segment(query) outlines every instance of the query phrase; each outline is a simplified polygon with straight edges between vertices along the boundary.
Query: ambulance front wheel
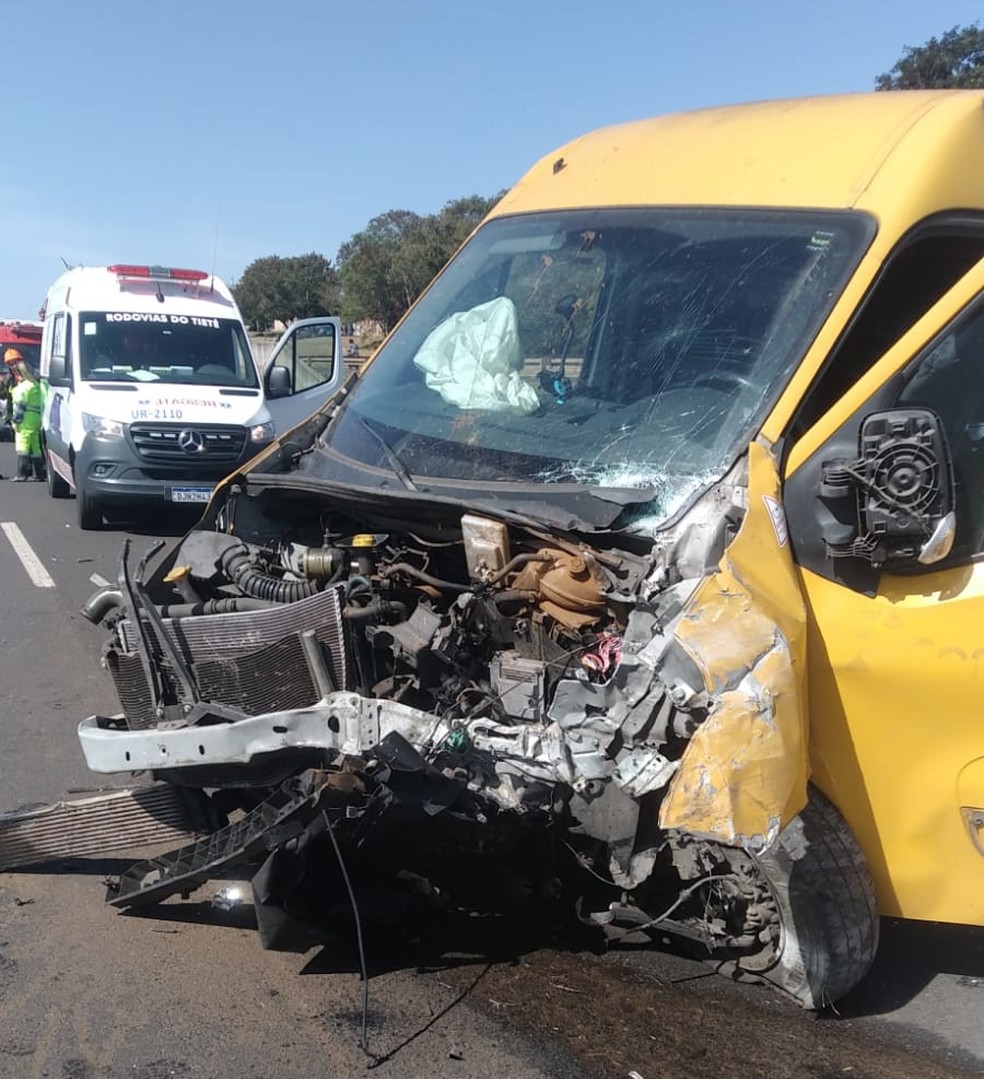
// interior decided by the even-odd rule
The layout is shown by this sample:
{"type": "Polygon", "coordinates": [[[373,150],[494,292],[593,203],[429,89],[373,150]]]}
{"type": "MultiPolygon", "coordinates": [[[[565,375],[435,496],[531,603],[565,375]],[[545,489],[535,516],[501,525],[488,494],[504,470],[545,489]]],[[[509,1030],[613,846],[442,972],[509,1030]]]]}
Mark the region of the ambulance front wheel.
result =
{"type": "Polygon", "coordinates": [[[83,482],[77,480],[76,489],[76,500],[77,518],[79,526],[82,530],[97,530],[101,528],[103,523],[103,512],[101,504],[88,492],[83,482]]]}
{"type": "Polygon", "coordinates": [[[64,499],[69,497],[71,493],[71,488],[67,481],[57,473],[52,465],[51,455],[46,453],[46,477],[47,489],[50,496],[55,499],[64,499]]]}

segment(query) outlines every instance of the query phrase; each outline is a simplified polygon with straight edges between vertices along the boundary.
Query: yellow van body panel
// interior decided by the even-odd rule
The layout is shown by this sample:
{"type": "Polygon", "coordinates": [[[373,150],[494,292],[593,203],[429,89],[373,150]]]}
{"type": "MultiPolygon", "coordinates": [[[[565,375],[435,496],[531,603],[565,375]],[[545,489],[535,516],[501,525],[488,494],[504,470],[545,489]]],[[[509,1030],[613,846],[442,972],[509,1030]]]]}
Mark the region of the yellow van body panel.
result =
{"type": "Polygon", "coordinates": [[[867,208],[892,204],[954,206],[953,192],[974,189],[974,173],[970,159],[953,177],[946,177],[945,162],[952,162],[962,136],[984,120],[984,91],[916,91],[846,95],[770,101],[686,112],[613,126],[584,135],[541,159],[502,199],[490,216],[546,210],[602,206],[688,205],[805,208],[867,208]],[[927,151],[943,158],[927,169],[927,151]]]}
{"type": "Polygon", "coordinates": [[[974,704],[984,690],[984,645],[979,618],[984,600],[984,564],[919,576],[917,593],[912,578],[884,576],[876,597],[845,597],[845,588],[803,571],[810,608],[811,755],[815,782],[835,801],[862,847],[875,881],[881,913],[910,918],[984,924],[984,732],[980,710],[974,704]]]}
{"type": "Polygon", "coordinates": [[[675,635],[703,675],[706,690],[717,698],[717,706],[695,732],[685,750],[660,811],[659,825],[751,849],[763,849],[807,803],[807,782],[805,664],[806,640],[805,609],[790,552],[782,509],[778,469],[770,452],[755,442],[749,449],[749,507],[737,536],[726,552],[717,573],[705,579],[689,601],[675,635]]]}
{"type": "MultiPolygon", "coordinates": [[[[881,913],[917,919],[984,924],[984,723],[979,702],[984,701],[984,636],[980,631],[984,602],[984,564],[978,563],[911,575],[883,574],[876,596],[861,595],[804,569],[800,574],[809,614],[808,669],[811,768],[814,781],[838,806],[861,845],[875,881],[881,913]]],[[[790,451],[784,475],[791,476],[890,377],[907,363],[984,288],[984,259],[975,266],[868,371],[790,451]]]]}

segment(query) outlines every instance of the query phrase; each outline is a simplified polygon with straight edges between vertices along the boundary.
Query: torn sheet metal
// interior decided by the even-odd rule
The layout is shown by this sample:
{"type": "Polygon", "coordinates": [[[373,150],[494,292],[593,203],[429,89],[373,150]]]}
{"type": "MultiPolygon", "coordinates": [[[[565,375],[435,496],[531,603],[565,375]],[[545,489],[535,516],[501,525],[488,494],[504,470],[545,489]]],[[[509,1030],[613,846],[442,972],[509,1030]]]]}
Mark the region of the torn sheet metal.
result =
{"type": "Polygon", "coordinates": [[[757,851],[769,846],[783,826],[806,805],[808,772],[805,679],[805,604],[794,569],[781,513],[779,477],[774,459],[766,447],[754,442],[749,449],[749,509],[738,535],[727,550],[716,573],[703,582],[687,604],[675,636],[700,670],[707,690],[717,701],[687,746],[660,812],[659,825],[757,851]]]}

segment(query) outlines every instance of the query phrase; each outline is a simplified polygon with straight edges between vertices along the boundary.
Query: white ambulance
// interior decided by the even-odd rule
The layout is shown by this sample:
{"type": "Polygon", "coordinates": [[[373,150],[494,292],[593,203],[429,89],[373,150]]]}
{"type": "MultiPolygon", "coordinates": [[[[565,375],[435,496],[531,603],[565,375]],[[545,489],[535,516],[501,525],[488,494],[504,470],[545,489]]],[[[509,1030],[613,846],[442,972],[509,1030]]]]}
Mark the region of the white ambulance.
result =
{"type": "Polygon", "coordinates": [[[243,320],[229,288],[205,271],[141,265],[72,268],[54,281],[45,300],[40,372],[47,385],[42,434],[47,461],[48,489],[54,499],[75,495],[80,528],[100,528],[106,510],[148,503],[207,503],[215,484],[321,405],[340,385],[344,374],[338,318],[307,319],[292,325],[278,344],[262,377],[255,363],[243,320]]]}

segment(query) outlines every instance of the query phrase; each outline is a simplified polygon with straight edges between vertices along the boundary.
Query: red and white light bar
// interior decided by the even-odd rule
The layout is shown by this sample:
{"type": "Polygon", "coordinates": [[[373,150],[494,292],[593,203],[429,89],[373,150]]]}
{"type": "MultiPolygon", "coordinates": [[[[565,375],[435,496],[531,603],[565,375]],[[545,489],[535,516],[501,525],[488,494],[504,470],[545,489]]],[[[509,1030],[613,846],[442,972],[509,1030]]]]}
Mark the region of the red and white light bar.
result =
{"type": "Polygon", "coordinates": [[[115,274],[120,278],[138,278],[148,280],[167,280],[196,282],[204,280],[209,276],[207,272],[198,270],[155,266],[124,264],[116,264],[108,267],[108,271],[115,274]]]}

